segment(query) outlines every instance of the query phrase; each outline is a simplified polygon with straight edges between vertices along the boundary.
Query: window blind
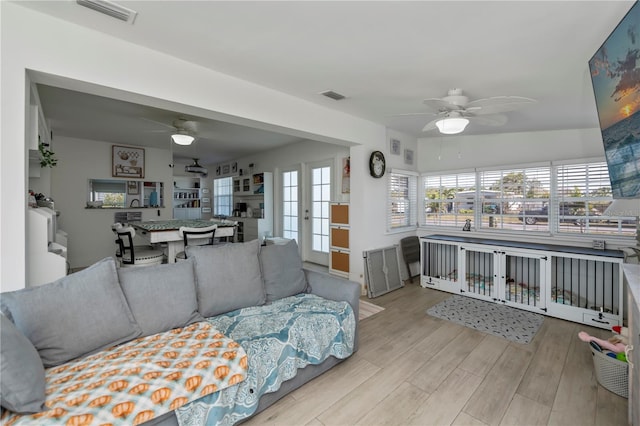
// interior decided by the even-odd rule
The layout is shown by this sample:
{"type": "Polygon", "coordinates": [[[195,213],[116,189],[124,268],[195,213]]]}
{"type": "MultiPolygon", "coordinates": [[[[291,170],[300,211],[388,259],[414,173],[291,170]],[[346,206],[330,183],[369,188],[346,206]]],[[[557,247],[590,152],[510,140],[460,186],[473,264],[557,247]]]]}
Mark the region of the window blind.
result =
{"type": "Polygon", "coordinates": [[[405,228],[415,227],[417,220],[417,176],[411,172],[397,171],[391,171],[388,180],[387,228],[388,232],[405,228]]]}

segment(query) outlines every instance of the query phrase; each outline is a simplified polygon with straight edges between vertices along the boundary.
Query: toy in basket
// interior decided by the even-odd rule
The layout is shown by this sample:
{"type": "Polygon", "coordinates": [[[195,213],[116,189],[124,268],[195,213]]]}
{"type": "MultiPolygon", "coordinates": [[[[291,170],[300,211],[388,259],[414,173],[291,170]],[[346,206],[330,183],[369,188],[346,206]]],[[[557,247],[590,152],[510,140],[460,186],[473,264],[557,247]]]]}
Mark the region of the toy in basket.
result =
{"type": "Polygon", "coordinates": [[[628,378],[629,376],[628,371],[629,365],[626,359],[625,352],[627,342],[625,335],[617,335],[607,340],[599,339],[581,331],[578,335],[581,340],[589,343],[593,358],[595,372],[597,381],[604,387],[622,397],[628,398],[628,378]]]}

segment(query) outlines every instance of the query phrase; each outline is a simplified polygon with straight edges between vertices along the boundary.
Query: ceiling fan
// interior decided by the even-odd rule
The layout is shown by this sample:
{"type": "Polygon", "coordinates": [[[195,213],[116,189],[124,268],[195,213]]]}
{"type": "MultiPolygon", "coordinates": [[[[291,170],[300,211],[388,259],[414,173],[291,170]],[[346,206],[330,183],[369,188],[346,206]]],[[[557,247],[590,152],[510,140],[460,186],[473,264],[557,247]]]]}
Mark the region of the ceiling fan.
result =
{"type": "Polygon", "coordinates": [[[516,96],[499,96],[469,101],[468,97],[464,95],[462,89],[455,88],[449,90],[446,97],[425,99],[423,103],[430,111],[422,113],[401,114],[405,115],[433,115],[438,117],[424,125],[423,132],[437,129],[444,134],[454,134],[461,133],[471,121],[480,125],[493,126],[505,125],[508,120],[507,116],[501,113],[515,110],[536,102],[534,99],[516,96]]]}
{"type": "Polygon", "coordinates": [[[158,121],[142,117],[144,120],[159,124],[168,128],[167,130],[156,130],[152,132],[171,132],[171,138],[173,142],[179,145],[189,145],[194,141],[197,134],[198,126],[197,122],[192,120],[187,120],[181,117],[173,120],[171,125],[158,121]]]}

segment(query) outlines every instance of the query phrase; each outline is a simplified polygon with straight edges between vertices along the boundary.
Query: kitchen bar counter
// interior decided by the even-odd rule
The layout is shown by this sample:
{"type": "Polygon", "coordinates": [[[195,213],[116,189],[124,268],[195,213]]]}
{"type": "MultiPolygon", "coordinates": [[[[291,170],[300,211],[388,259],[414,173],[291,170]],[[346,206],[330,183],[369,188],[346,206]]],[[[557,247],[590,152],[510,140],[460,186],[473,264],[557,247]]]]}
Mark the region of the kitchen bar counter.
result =
{"type": "Polygon", "coordinates": [[[167,263],[174,263],[176,254],[184,249],[183,239],[179,234],[179,228],[184,227],[200,228],[218,224],[218,228],[225,228],[221,233],[216,230],[216,237],[231,237],[235,235],[236,222],[228,220],[193,220],[173,219],[175,220],[134,222],[128,223],[136,229],[136,234],[147,240],[152,244],[159,243],[167,243],[167,263]]]}

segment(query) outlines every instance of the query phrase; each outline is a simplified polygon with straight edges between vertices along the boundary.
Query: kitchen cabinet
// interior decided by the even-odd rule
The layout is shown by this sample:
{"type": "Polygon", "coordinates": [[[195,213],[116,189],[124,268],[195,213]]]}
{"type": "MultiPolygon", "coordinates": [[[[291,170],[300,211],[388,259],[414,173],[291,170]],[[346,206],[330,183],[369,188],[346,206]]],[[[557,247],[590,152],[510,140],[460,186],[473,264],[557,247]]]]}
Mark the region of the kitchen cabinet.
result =
{"type": "Polygon", "coordinates": [[[233,192],[234,208],[241,216],[233,218],[238,221],[237,240],[240,242],[266,238],[273,235],[273,174],[269,172],[263,172],[250,175],[238,176],[233,178],[233,192]],[[244,211],[240,212],[240,204],[244,211]]]}
{"type": "Polygon", "coordinates": [[[143,201],[142,205],[145,207],[164,207],[164,197],[163,182],[145,182],[147,181],[138,183],[142,186],[142,193],[143,201]]]}
{"type": "Polygon", "coordinates": [[[615,250],[601,250],[579,247],[439,235],[430,235],[421,238],[421,286],[431,288],[503,304],[605,329],[622,324],[623,314],[622,252],[615,250]]]}

